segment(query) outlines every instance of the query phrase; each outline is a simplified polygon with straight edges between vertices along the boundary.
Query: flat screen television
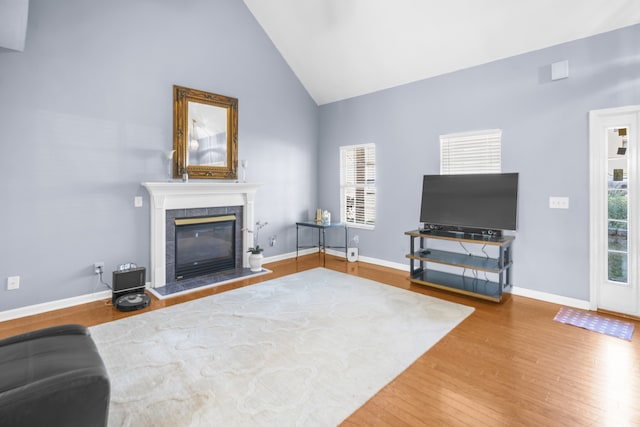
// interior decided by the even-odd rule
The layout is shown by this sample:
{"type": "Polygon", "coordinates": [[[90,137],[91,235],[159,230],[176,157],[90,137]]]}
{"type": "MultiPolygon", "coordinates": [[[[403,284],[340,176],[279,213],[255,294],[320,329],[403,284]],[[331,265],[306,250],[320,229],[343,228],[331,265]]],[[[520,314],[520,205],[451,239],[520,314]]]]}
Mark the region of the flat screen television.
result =
{"type": "Polygon", "coordinates": [[[516,230],[517,224],[518,173],[503,173],[497,174],[424,175],[423,184],[420,219],[426,229],[442,229],[450,231],[479,232],[500,235],[502,230],[516,230]]]}

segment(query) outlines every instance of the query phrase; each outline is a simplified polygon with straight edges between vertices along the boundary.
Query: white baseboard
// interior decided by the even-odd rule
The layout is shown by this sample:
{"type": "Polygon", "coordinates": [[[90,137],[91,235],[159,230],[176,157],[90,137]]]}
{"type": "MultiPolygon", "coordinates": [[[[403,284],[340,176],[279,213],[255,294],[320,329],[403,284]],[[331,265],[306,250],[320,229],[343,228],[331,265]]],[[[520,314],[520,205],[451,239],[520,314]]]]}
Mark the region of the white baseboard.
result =
{"type": "Polygon", "coordinates": [[[112,292],[109,290],[65,299],[48,302],[0,312],[0,321],[5,321],[43,313],[96,301],[111,298],[112,292]]]}
{"type": "MultiPolygon", "coordinates": [[[[111,291],[102,291],[100,292],[65,299],[8,310],[0,312],[0,322],[43,313],[105,299],[111,298],[111,291]]],[[[511,291],[511,294],[521,296],[556,304],[568,306],[585,310],[590,310],[590,306],[589,301],[576,299],[514,286],[511,291]]],[[[409,265],[360,255],[357,260],[406,272],[409,272],[409,265]]],[[[291,252],[265,258],[264,263],[280,261],[297,257],[295,252],[291,252]]],[[[310,248],[312,249],[299,250],[298,255],[301,256],[311,254],[318,252],[318,248],[310,248]]],[[[343,258],[346,258],[344,252],[330,249],[326,249],[328,254],[343,258]]]]}
{"type": "Polygon", "coordinates": [[[294,252],[287,253],[268,257],[265,257],[263,263],[267,263],[285,260],[287,259],[296,258],[296,256],[302,256],[316,253],[320,250],[317,248],[312,248],[310,249],[299,250],[298,253],[294,252]]]}
{"type": "Polygon", "coordinates": [[[557,295],[514,286],[511,290],[511,294],[526,297],[551,303],[567,306],[585,310],[590,310],[590,305],[589,301],[581,300],[557,295]]]}
{"type": "MultiPolygon", "coordinates": [[[[112,292],[110,290],[59,300],[3,311],[0,311],[0,322],[11,320],[61,309],[75,306],[104,299],[108,299],[112,297],[112,292]]],[[[265,258],[264,263],[273,262],[297,257],[296,252],[292,252],[265,258]]],[[[318,248],[312,248],[298,251],[300,256],[306,255],[318,252],[318,248]]],[[[147,282],[147,288],[151,285],[147,282]]]]}
{"type": "Polygon", "coordinates": [[[398,270],[409,273],[409,265],[405,265],[405,264],[388,261],[380,259],[372,258],[364,256],[359,256],[357,260],[368,263],[382,266],[398,270]]]}
{"type": "MultiPolygon", "coordinates": [[[[514,286],[511,290],[512,294],[551,303],[572,307],[585,310],[590,310],[590,306],[589,301],[581,300],[562,296],[514,286]]],[[[374,258],[359,256],[358,260],[365,262],[390,268],[408,272],[409,268],[409,264],[402,264],[374,258]]],[[[328,250],[327,253],[343,258],[346,256],[341,252],[328,250]]]]}

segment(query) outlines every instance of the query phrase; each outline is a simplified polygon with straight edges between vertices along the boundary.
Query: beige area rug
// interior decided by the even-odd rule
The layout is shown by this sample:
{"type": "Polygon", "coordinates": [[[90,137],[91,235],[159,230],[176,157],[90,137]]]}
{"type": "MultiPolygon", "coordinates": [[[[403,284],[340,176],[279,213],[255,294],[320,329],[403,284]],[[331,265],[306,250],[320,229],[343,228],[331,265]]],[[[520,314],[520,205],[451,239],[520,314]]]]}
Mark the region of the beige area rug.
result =
{"type": "Polygon", "coordinates": [[[288,276],[93,327],[91,331],[109,372],[112,389],[109,426],[333,426],[339,424],[471,313],[473,308],[445,301],[323,268],[318,268],[288,276]]]}

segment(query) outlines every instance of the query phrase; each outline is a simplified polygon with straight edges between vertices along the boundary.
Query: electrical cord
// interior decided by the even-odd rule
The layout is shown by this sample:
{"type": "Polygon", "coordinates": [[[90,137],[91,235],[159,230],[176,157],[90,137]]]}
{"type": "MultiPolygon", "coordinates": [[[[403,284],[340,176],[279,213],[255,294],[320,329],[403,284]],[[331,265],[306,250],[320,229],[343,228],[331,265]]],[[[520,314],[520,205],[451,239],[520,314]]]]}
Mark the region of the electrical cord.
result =
{"type": "MultiPolygon", "coordinates": [[[[468,277],[476,281],[480,280],[479,271],[476,269],[470,269],[473,277],[468,277]]],[[[462,242],[458,242],[459,244],[467,254],[467,255],[472,256],[473,254],[466,248],[462,242]]],[[[486,251],[486,243],[481,249],[486,258],[490,259],[489,255],[486,251]]],[[[463,268],[462,276],[463,280],[467,278],[466,274],[467,268],[463,268]]],[[[490,282],[489,278],[486,271],[483,271],[485,280],[486,282],[490,282]]]]}
{"type": "Polygon", "coordinates": [[[96,289],[97,289],[99,285],[103,285],[109,289],[112,290],[112,286],[105,282],[104,283],[103,276],[103,272],[102,267],[97,267],[98,275],[98,281],[96,285],[96,289]]]}
{"type": "MultiPolygon", "coordinates": [[[[100,285],[103,285],[109,289],[112,290],[112,286],[105,282],[104,283],[103,276],[102,278],[103,272],[102,267],[96,267],[98,278],[96,284],[94,288],[94,292],[97,290],[100,285]]],[[[112,301],[113,300],[109,299],[105,301],[105,305],[108,306],[113,306],[112,301]]]]}
{"type": "MultiPolygon", "coordinates": [[[[485,249],[486,249],[486,244],[484,244],[481,249],[484,254],[486,257],[486,259],[490,259],[490,257],[488,253],[487,253],[485,249]]],[[[491,280],[489,279],[486,271],[484,271],[485,281],[488,282],[491,280]]]]}
{"type": "Polygon", "coordinates": [[[487,244],[483,245],[481,249],[482,251],[485,255],[488,260],[490,258],[489,254],[485,251],[486,245],[487,244]]]}
{"type": "Polygon", "coordinates": [[[467,255],[471,256],[472,254],[464,245],[463,243],[459,241],[460,242],[458,242],[463,249],[467,254],[467,255]]]}

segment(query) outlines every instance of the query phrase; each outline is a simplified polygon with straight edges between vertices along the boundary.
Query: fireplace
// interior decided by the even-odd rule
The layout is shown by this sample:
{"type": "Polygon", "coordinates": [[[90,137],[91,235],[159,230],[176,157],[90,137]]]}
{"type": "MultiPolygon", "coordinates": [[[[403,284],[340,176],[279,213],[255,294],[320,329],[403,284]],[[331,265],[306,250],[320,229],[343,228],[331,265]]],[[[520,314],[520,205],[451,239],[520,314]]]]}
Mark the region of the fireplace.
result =
{"type": "MultiPolygon", "coordinates": [[[[254,199],[258,184],[244,183],[216,182],[203,180],[188,183],[174,182],[142,183],[149,192],[151,197],[150,214],[151,218],[151,287],[157,288],[176,281],[176,220],[223,216],[235,216],[235,223],[233,229],[234,261],[236,269],[249,267],[246,252],[252,241],[244,224],[252,224],[254,199]]],[[[218,248],[218,252],[227,250],[218,248]]],[[[219,268],[226,268],[227,264],[219,268]]]]}
{"type": "Polygon", "coordinates": [[[222,215],[218,216],[191,218],[181,218],[175,220],[175,279],[180,280],[223,271],[235,268],[235,227],[236,219],[235,215],[222,215]]]}
{"type": "Polygon", "coordinates": [[[244,251],[241,237],[243,233],[243,214],[244,208],[240,206],[182,209],[166,210],[166,283],[171,283],[182,280],[221,272],[243,266],[244,251]]]}

